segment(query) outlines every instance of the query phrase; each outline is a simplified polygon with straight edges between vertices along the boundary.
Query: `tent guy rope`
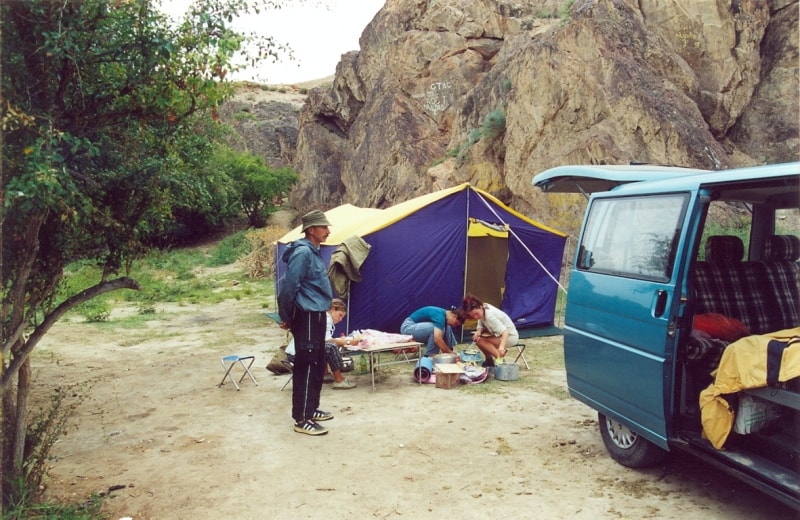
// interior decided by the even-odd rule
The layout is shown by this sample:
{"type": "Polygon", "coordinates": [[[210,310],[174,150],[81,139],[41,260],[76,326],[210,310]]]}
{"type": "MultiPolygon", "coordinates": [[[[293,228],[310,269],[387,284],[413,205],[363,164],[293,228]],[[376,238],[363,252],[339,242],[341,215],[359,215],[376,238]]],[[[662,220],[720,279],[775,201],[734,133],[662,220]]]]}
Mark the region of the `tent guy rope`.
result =
{"type": "Polygon", "coordinates": [[[507,227],[508,231],[521,245],[525,250],[536,262],[553,282],[567,295],[567,289],[550,273],[536,256],[506,222],[502,219],[491,205],[485,199],[478,191],[476,194],[492,214],[507,227]]]}

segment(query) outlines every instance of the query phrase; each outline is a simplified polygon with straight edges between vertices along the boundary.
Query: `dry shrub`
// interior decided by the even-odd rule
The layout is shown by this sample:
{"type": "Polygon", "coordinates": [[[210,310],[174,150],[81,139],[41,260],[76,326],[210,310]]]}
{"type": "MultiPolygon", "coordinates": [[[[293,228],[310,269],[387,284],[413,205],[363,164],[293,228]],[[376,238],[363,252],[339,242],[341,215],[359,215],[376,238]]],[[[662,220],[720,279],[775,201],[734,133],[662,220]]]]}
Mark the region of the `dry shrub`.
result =
{"type": "Polygon", "coordinates": [[[246,238],[250,244],[250,252],[238,260],[249,277],[256,278],[267,278],[272,276],[274,271],[276,242],[280,238],[289,230],[283,227],[274,225],[256,229],[247,233],[246,238]]]}

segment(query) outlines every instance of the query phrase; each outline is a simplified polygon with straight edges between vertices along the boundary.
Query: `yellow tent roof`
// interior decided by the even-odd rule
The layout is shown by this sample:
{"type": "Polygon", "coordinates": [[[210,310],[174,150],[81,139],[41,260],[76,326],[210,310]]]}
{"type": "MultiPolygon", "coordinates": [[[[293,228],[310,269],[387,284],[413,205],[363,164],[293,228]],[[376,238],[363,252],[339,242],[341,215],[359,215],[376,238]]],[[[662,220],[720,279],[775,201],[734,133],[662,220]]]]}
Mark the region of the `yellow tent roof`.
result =
{"type": "MultiPolygon", "coordinates": [[[[469,183],[459,185],[420,196],[385,209],[363,208],[349,204],[345,204],[324,212],[331,224],[330,229],[331,233],[325,244],[340,244],[353,235],[365,236],[384,228],[426,206],[450,195],[471,187],[469,183]]],[[[474,191],[534,226],[541,228],[561,236],[567,236],[563,233],[545,226],[523,215],[508,207],[500,201],[482,190],[472,187],[474,191]]],[[[277,241],[285,244],[302,237],[301,226],[297,226],[282,237],[277,241]]]]}
{"type": "Polygon", "coordinates": [[[499,229],[497,227],[489,225],[474,218],[470,218],[468,233],[468,237],[485,237],[508,238],[508,226],[506,225],[499,229]]]}

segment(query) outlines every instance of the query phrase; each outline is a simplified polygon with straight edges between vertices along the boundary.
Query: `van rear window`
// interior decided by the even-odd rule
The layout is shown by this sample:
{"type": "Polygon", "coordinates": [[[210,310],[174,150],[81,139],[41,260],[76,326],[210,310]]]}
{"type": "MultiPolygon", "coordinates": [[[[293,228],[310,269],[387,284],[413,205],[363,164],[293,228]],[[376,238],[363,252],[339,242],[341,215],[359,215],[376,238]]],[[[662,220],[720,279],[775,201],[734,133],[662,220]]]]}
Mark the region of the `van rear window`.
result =
{"type": "Polygon", "coordinates": [[[590,206],[576,262],[577,269],[581,270],[656,281],[669,281],[674,265],[675,251],[688,199],[688,194],[668,194],[637,197],[595,199],[590,206]]]}

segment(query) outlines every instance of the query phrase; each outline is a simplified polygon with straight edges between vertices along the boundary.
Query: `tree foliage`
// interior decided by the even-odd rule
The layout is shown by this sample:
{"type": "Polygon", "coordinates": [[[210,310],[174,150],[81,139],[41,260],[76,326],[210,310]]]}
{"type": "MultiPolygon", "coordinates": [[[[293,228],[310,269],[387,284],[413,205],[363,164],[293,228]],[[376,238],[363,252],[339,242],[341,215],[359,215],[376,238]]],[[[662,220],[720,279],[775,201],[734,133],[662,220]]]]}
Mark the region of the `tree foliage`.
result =
{"type": "Polygon", "coordinates": [[[213,165],[218,171],[223,173],[233,182],[237,197],[252,227],[260,228],[265,226],[268,216],[276,209],[276,201],[284,199],[297,180],[297,175],[289,168],[272,168],[266,165],[261,157],[242,152],[236,152],[226,147],[218,150],[213,165]]]}
{"type": "Polygon", "coordinates": [[[269,38],[255,38],[237,32],[230,24],[238,16],[281,6],[281,2],[266,0],[196,0],[183,20],[173,23],[157,10],[151,0],[88,0],[74,1],[28,0],[2,3],[2,179],[0,199],[2,206],[2,233],[0,239],[2,286],[2,369],[0,377],[2,396],[2,504],[10,503],[13,482],[25,481],[23,465],[31,374],[29,355],[49,328],[70,308],[106,291],[139,287],[135,281],[120,275],[143,250],[146,239],[159,233],[180,209],[221,200],[209,171],[200,166],[211,157],[214,149],[208,136],[216,119],[216,107],[232,92],[223,79],[236,68],[236,54],[246,48],[249,61],[276,57],[281,49],[269,38]],[[54,300],[65,264],[83,258],[97,259],[103,267],[103,277],[60,303],[54,300]]]}

